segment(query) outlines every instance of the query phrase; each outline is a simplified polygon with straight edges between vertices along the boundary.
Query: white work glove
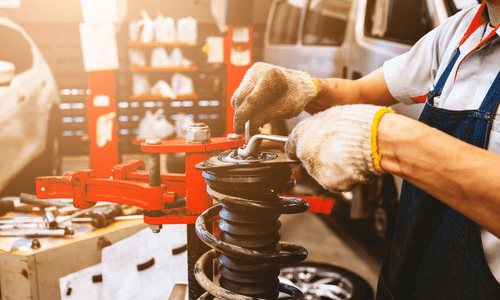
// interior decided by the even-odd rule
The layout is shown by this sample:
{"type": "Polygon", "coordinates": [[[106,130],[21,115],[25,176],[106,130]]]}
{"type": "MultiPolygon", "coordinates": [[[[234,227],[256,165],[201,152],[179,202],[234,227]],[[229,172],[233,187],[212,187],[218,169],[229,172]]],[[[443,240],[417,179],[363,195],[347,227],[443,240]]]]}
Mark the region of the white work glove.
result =
{"type": "Polygon", "coordinates": [[[253,65],[246,73],[241,83],[233,95],[230,103],[235,110],[233,129],[236,133],[243,133],[246,121],[250,120],[251,127],[251,131],[254,132],[263,125],[275,119],[287,119],[297,116],[303,111],[305,107],[317,94],[317,88],[315,82],[308,73],[299,71],[291,70],[260,62],[253,65]]]}
{"type": "Polygon", "coordinates": [[[343,106],[336,106],[301,121],[291,133],[285,146],[285,150],[288,156],[293,159],[300,159],[308,173],[325,188],[334,191],[350,191],[358,184],[367,182],[375,176],[384,173],[379,164],[380,160],[380,154],[377,148],[377,137],[378,123],[384,114],[393,111],[385,107],[370,105],[347,105],[343,106]]]}

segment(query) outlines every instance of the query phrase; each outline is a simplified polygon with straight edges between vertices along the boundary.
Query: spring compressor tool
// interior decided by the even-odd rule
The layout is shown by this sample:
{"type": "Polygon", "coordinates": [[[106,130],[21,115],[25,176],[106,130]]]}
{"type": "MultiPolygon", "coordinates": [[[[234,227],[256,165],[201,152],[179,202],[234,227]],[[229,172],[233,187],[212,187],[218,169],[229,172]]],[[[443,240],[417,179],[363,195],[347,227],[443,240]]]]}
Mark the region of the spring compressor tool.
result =
{"type": "MultiPolygon", "coordinates": [[[[264,139],[284,141],[285,137],[261,135],[253,136],[244,147],[245,139],[234,135],[212,138],[205,124],[194,123],[191,136],[188,128],[188,140],[147,141],[141,145],[142,152],[149,153],[149,172],[139,171],[146,167],[142,161],[134,160],[113,166],[111,178],[97,178],[93,170],[70,171],[61,176],[39,177],[36,181],[38,199],[63,198],[72,198],[75,207],[83,209],[90,208],[100,201],[131,205],[144,208],[144,220],[155,233],[161,229],[162,224],[188,224],[188,275],[189,299],[201,297],[205,290],[221,299],[253,299],[257,298],[276,299],[280,291],[300,298],[301,293],[297,289],[278,283],[279,264],[297,262],[306,258],[307,252],[303,247],[279,242],[280,214],[305,212],[309,207],[309,203],[301,199],[277,196],[284,188],[294,186],[289,164],[294,163],[282,153],[259,152],[260,142],[264,139]],[[160,173],[160,153],[170,153],[185,152],[185,173],[160,173]],[[210,258],[216,256],[216,250],[223,253],[220,257],[220,287],[210,281],[204,270],[210,258]],[[219,227],[221,231],[219,240],[210,233],[210,223],[218,214],[222,220],[219,227]],[[196,238],[197,242],[192,242],[190,231],[196,238]],[[221,203],[213,207],[213,199],[221,203]],[[196,255],[190,255],[190,248],[196,255]],[[210,250],[204,243],[215,249],[210,250]]],[[[324,211],[324,205],[318,200],[312,207],[314,211],[324,211]]]]}

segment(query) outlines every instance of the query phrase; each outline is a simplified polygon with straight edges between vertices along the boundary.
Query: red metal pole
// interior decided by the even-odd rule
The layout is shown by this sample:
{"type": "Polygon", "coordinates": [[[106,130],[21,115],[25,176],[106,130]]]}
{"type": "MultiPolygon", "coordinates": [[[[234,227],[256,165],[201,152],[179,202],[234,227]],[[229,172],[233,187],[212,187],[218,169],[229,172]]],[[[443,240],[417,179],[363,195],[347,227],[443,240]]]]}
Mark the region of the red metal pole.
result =
{"type": "Polygon", "coordinates": [[[101,71],[88,71],[88,79],[90,92],[87,96],[87,117],[90,146],[90,169],[94,170],[98,178],[109,178],[112,174],[113,167],[118,164],[118,143],[117,138],[115,97],[114,84],[114,70],[103,70],[101,71]]]}

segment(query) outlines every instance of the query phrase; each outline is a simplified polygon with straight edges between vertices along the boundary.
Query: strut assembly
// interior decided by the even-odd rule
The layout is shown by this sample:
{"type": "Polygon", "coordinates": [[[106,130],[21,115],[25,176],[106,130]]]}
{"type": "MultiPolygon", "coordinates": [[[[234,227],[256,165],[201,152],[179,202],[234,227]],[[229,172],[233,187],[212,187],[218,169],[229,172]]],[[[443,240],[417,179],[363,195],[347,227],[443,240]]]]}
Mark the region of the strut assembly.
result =
{"type": "MultiPolygon", "coordinates": [[[[278,277],[280,270],[278,265],[300,262],[307,257],[307,250],[301,246],[280,242],[279,230],[282,225],[278,219],[281,214],[292,214],[306,212],[309,208],[309,204],[306,200],[288,197],[279,197],[278,193],[294,185],[290,164],[297,161],[289,160],[284,153],[258,152],[258,145],[251,150],[240,149],[221,153],[198,164],[196,168],[203,171],[208,193],[219,204],[207,210],[198,217],[196,224],[196,231],[201,240],[214,249],[202,256],[195,266],[194,273],[201,287],[216,298],[227,299],[277,299],[280,291],[297,299],[302,299],[303,295],[297,288],[279,283],[278,277]],[[220,287],[209,280],[205,274],[203,266],[205,262],[216,257],[217,250],[222,253],[219,257],[219,281],[220,287]],[[206,229],[205,222],[218,215],[222,219],[219,225],[221,232],[218,240],[206,229]],[[246,153],[243,157],[240,153],[246,153]]],[[[259,139],[268,138],[263,135],[253,136],[246,147],[260,143],[259,139]]],[[[270,136],[274,141],[277,136],[270,136]]]]}

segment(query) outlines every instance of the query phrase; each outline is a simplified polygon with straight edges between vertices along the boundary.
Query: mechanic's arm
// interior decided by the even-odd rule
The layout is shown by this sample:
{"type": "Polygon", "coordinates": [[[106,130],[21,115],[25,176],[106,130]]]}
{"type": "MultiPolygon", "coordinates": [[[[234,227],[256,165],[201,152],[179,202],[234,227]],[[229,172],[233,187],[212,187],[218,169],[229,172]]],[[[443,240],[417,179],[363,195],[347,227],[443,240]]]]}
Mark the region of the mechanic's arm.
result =
{"type": "Polygon", "coordinates": [[[500,155],[488,151],[471,145],[450,136],[413,119],[397,114],[385,114],[379,123],[378,134],[378,148],[381,153],[380,167],[385,171],[400,176],[469,218],[500,238],[500,177],[497,172],[500,165],[500,155]]]}
{"type": "Polygon", "coordinates": [[[468,144],[416,120],[405,116],[391,113],[389,108],[374,105],[359,104],[355,105],[337,105],[303,120],[296,125],[289,137],[285,147],[288,157],[299,159],[309,174],[324,187],[332,191],[350,191],[358,184],[368,182],[375,176],[386,172],[400,176],[466,216],[500,238],[500,178],[497,167],[500,163],[500,155],[488,151],[468,144]]]}
{"type": "Polygon", "coordinates": [[[306,72],[288,69],[260,62],[254,64],[246,73],[241,83],[234,93],[231,99],[231,104],[235,111],[233,126],[233,130],[238,133],[243,133],[246,121],[251,120],[251,132],[256,132],[257,128],[273,120],[293,118],[305,110],[312,114],[322,111],[336,105],[360,103],[369,103],[379,105],[390,105],[396,103],[389,92],[384,79],[382,68],[377,70],[358,80],[351,80],[335,78],[327,79],[313,78],[306,72]]]}
{"type": "Polygon", "coordinates": [[[318,88],[318,93],[304,109],[312,115],[336,105],[361,104],[359,103],[389,106],[397,103],[390,93],[384,78],[382,66],[371,73],[357,80],[353,80],[338,78],[314,78],[318,88]]]}

